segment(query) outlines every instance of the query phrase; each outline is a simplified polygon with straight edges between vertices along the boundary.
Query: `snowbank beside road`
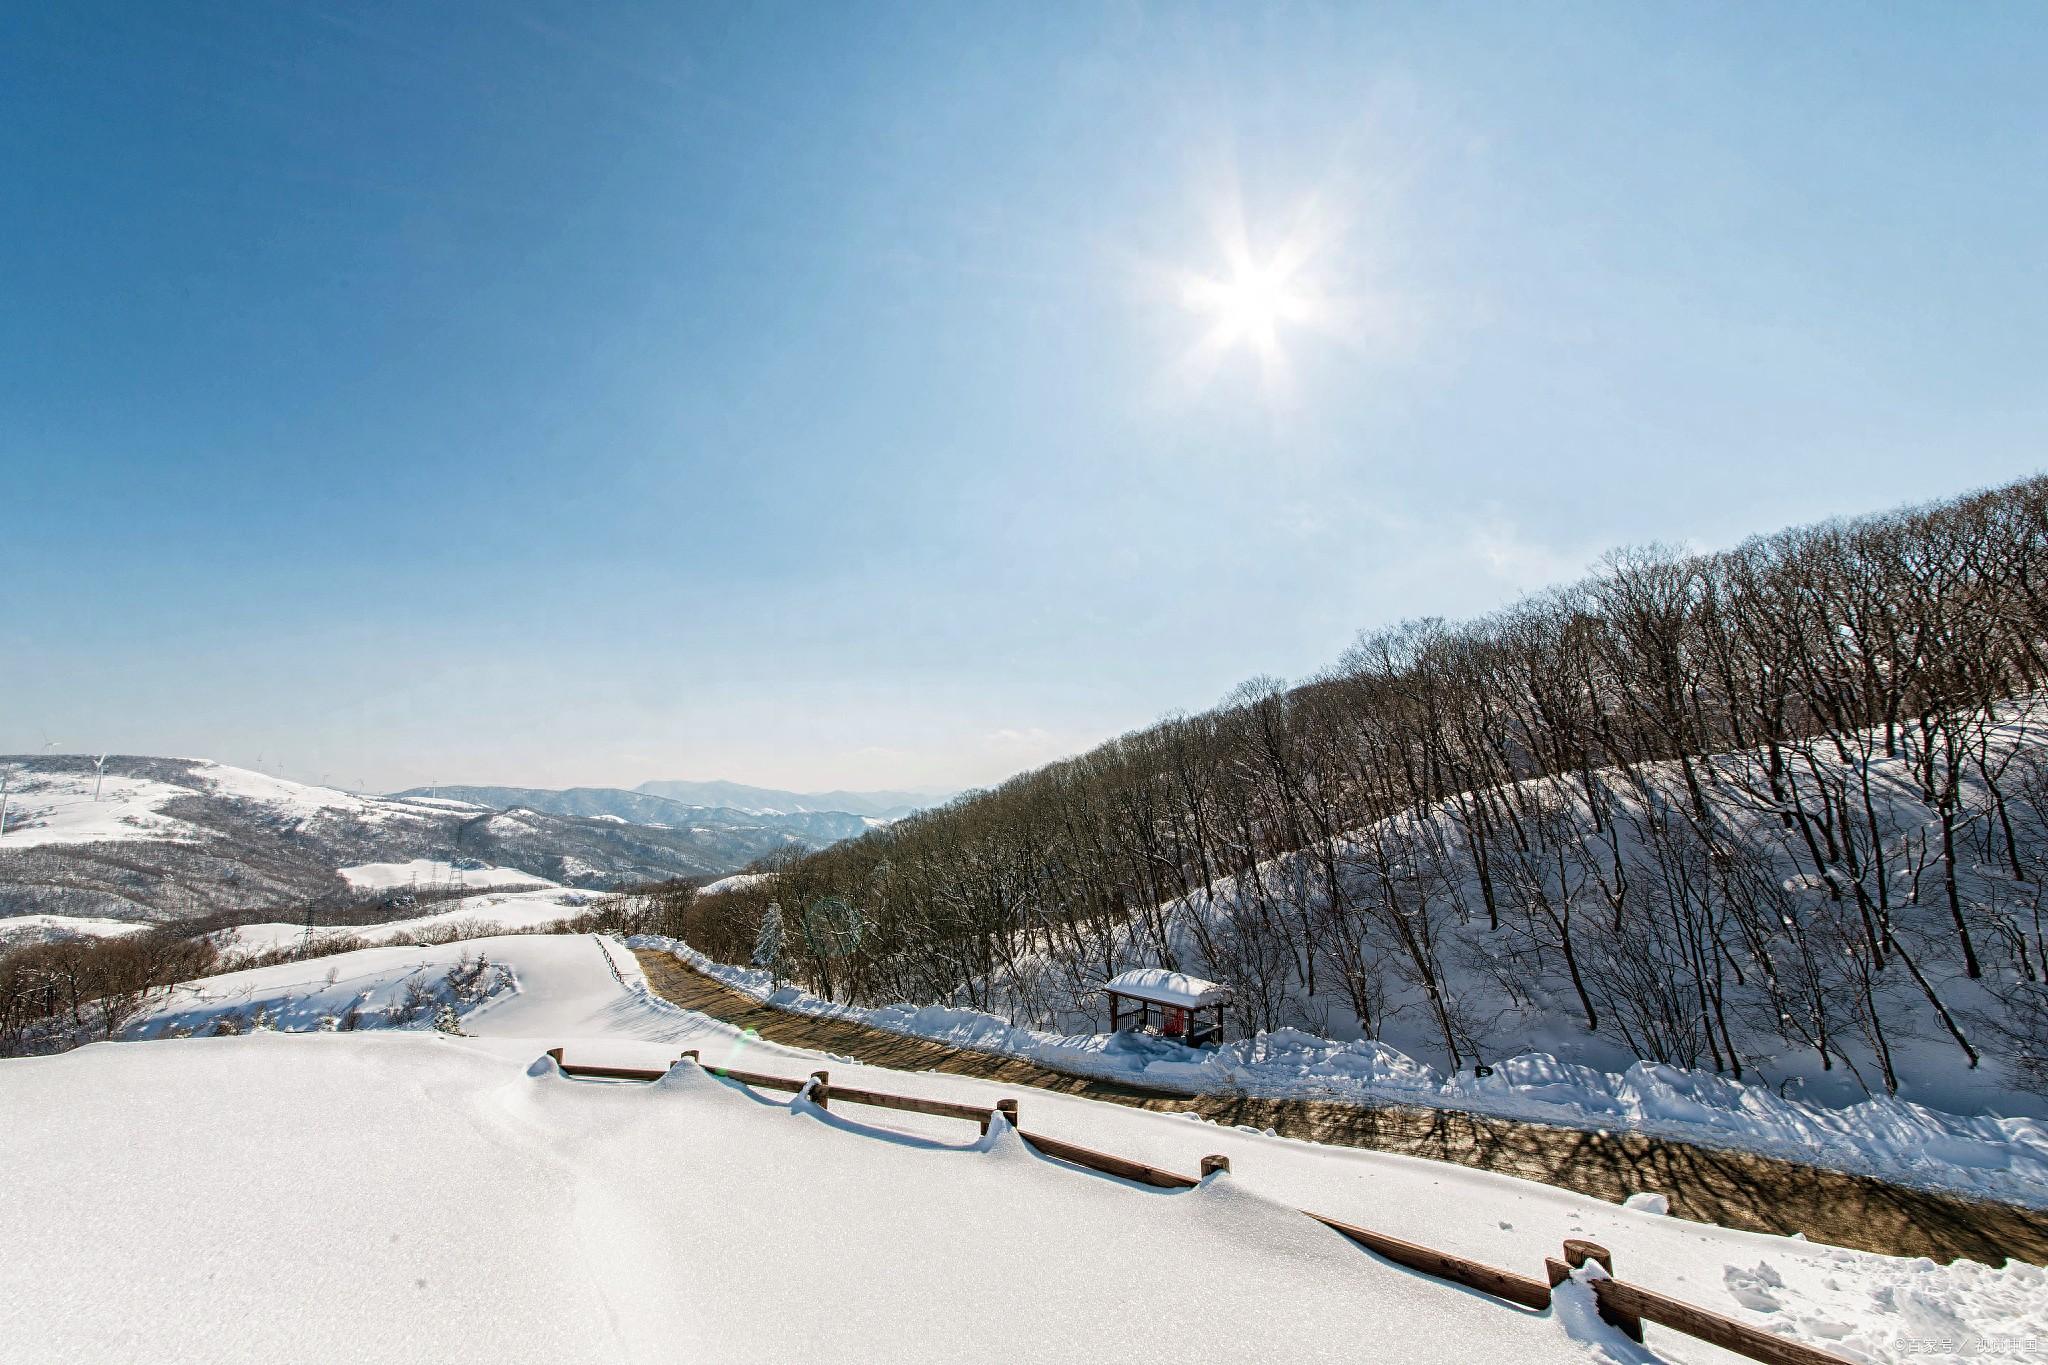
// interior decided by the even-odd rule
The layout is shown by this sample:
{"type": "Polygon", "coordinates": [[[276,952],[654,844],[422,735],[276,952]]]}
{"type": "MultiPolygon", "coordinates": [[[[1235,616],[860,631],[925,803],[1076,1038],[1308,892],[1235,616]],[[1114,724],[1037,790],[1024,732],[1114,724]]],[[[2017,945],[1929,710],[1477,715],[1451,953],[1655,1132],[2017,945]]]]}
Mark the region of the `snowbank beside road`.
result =
{"type": "Polygon", "coordinates": [[[792,1013],[850,1020],[890,1032],[1023,1059],[1071,1073],[1183,1094],[1236,1093],[1263,1097],[1419,1105],[1583,1129],[1632,1131],[1709,1146],[1742,1150],[1923,1186],[2048,1208],[2048,1123],[2029,1117],[1961,1116],[1886,1097],[1835,1108],[1784,1098],[1768,1087],[1643,1061],[1613,1073],[1534,1053],[1505,1059],[1489,1077],[1447,1076],[1389,1046],[1369,1040],[1337,1042],[1287,1028],[1194,1053],[1177,1043],[1138,1034],[1062,1035],[1021,1028],[979,1011],[934,1005],[864,1008],[823,1001],[792,986],[777,987],[764,971],[716,963],[679,940],[645,936],[632,945],[665,950],[736,990],[792,1013]]]}

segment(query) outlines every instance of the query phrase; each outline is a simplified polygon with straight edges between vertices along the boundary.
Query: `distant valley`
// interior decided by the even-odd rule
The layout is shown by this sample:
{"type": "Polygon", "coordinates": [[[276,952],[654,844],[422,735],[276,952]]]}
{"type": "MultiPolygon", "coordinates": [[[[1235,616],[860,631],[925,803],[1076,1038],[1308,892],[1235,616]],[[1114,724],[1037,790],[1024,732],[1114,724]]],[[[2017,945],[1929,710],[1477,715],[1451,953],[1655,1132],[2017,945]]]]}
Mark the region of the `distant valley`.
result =
{"type": "Polygon", "coordinates": [[[664,781],[642,782],[636,792],[693,805],[725,807],[762,815],[839,812],[892,820],[944,803],[954,793],[894,791],[835,791],[804,793],[755,787],[726,781],[664,781]]]}
{"type": "MultiPolygon", "coordinates": [[[[819,846],[859,835],[894,818],[830,809],[693,804],[640,790],[609,788],[550,789],[460,785],[413,789],[392,795],[395,800],[414,800],[436,796],[500,810],[517,809],[564,816],[615,821],[661,828],[707,832],[711,829],[777,831],[819,846]]],[[[669,786],[718,788],[734,785],[724,783],[676,783],[669,786]]]]}
{"type": "Polygon", "coordinates": [[[85,756],[0,756],[8,787],[0,827],[0,935],[40,937],[71,923],[152,923],[361,909],[367,902],[401,897],[405,888],[367,890],[351,868],[431,861],[470,871],[470,881],[531,882],[599,890],[657,881],[717,878],[785,848],[823,846],[868,832],[915,798],[902,793],[840,793],[865,812],[820,809],[818,797],[722,783],[648,784],[734,795],[747,806],[688,803],[648,791],[447,786],[376,797],[309,785],[202,760],[122,755],[107,759],[103,774],[85,756]]]}

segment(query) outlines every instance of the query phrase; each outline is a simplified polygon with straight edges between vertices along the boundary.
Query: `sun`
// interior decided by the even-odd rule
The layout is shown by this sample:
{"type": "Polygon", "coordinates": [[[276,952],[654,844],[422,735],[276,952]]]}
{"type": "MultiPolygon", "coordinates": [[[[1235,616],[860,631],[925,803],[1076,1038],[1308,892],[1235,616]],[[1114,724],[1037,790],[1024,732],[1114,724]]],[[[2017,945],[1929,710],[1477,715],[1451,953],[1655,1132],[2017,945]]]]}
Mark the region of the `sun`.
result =
{"type": "MultiPolygon", "coordinates": [[[[1383,311],[1360,293],[1359,243],[1342,187],[1325,187],[1289,206],[1275,204],[1255,214],[1231,173],[1219,173],[1215,184],[1199,198],[1209,248],[1200,256],[1138,258],[1136,263],[1160,332],[1175,356],[1162,378],[1175,401],[1212,393],[1227,402],[1241,401],[1253,386],[1276,413],[1295,407],[1309,385],[1329,374],[1329,350],[1358,344],[1362,313],[1383,311]]],[[[1174,237],[1183,250],[1205,244],[1189,222],[1174,237]]]]}
{"type": "Polygon", "coordinates": [[[1184,286],[1184,301],[1191,310],[1211,318],[1213,328],[1204,346],[1222,351],[1242,344],[1270,357],[1279,351],[1281,325],[1307,322],[1313,314],[1313,299],[1294,284],[1294,271],[1284,259],[1260,263],[1241,256],[1222,277],[1190,277],[1184,286]]]}

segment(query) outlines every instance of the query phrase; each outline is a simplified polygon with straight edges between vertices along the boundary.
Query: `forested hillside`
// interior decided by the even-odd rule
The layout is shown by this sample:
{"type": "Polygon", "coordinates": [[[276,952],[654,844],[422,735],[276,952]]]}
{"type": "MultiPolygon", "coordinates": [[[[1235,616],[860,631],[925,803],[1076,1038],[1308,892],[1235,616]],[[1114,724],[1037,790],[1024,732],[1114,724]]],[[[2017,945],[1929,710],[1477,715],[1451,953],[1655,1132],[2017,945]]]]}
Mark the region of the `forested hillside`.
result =
{"type": "Polygon", "coordinates": [[[1590,577],[1474,622],[1419,621],[1365,633],[1334,667],[1299,686],[1249,682],[1213,711],[1178,717],[782,867],[776,879],[698,902],[690,937],[716,958],[746,960],[768,901],[832,931],[785,933],[779,968],[818,993],[849,1002],[941,1001],[986,1007],[1028,1024],[1074,1027],[1102,976],[1129,962],[1155,960],[1235,984],[1239,1027],[1389,1037],[1453,1069],[1573,1038],[1599,1049],[1754,1079],[1827,1072],[1881,1094],[1947,1071],[2048,1092],[2048,748],[2032,698],[2048,685],[2048,478],[1934,506],[1786,531],[1714,555],[1616,552],[1590,577]]]}

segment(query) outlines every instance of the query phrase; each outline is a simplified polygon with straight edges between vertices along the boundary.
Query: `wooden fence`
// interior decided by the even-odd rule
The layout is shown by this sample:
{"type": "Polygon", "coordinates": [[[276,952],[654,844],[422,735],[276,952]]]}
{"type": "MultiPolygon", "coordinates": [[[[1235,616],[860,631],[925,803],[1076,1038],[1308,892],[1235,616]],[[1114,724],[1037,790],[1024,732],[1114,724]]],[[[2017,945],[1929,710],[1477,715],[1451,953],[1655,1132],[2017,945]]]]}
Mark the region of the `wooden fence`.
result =
{"type": "MultiPolygon", "coordinates": [[[[1553,1289],[1591,1261],[1605,1274],[1590,1281],[1601,1318],[1640,1343],[1648,1321],[1770,1365],[1846,1365],[1842,1358],[1615,1278],[1612,1255],[1601,1245],[1577,1238],[1564,1242],[1562,1259],[1546,1258],[1544,1279],[1527,1276],[1303,1210],[1303,1214],[1371,1252],[1398,1265],[1540,1312],[1551,1307],[1553,1289]]],[[[1227,1156],[1203,1157],[1200,1177],[1192,1177],[1022,1129],[1017,1100],[1005,1098],[987,1107],[832,1085],[827,1071],[819,1070],[802,1080],[710,1066],[711,1074],[760,1090],[803,1094],[825,1109],[835,1101],[975,1122],[985,1134],[995,1113],[1001,1113],[1027,1144],[1049,1158],[1142,1184],[1168,1189],[1193,1189],[1214,1172],[1231,1170],[1227,1156]]],[[[547,1052],[565,1076],[604,1080],[657,1081],[669,1070],[566,1063],[560,1046],[547,1052]]],[[[691,1049],[677,1059],[699,1062],[699,1053],[691,1049]]]]}

